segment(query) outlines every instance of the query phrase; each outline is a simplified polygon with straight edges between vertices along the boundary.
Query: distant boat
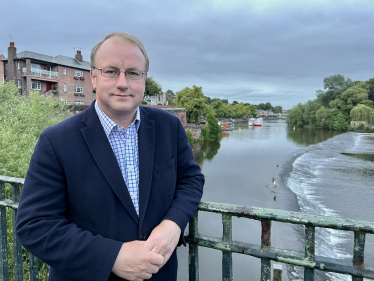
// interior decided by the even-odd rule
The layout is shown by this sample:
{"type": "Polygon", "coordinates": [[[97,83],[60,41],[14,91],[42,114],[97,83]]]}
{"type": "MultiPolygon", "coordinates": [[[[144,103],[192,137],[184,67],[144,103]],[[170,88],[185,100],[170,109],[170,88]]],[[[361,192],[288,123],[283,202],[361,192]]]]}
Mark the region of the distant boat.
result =
{"type": "Polygon", "coordinates": [[[263,120],[263,118],[257,118],[253,123],[252,125],[255,126],[262,126],[263,120]]]}
{"type": "Polygon", "coordinates": [[[251,126],[253,125],[253,122],[257,119],[255,118],[250,118],[248,121],[248,125],[251,126]]]}

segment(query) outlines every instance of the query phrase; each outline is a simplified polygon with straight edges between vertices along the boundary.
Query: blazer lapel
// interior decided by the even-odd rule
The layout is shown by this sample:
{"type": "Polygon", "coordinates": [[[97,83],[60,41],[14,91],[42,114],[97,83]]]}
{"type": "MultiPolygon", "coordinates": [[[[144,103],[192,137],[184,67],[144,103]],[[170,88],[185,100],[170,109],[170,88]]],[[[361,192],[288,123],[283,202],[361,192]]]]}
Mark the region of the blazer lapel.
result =
{"type": "Polygon", "coordinates": [[[81,132],[92,155],[96,163],[110,186],[123,205],[137,224],[138,222],[138,216],[129,193],[121,172],[116,158],[101,124],[100,120],[97,115],[93,103],[85,112],[81,122],[87,126],[83,128],[82,127],[81,132]]]}
{"type": "Polygon", "coordinates": [[[138,140],[139,162],[139,226],[141,230],[147,206],[150,193],[151,186],[154,161],[155,139],[155,131],[154,120],[148,119],[148,114],[145,110],[140,108],[141,120],[138,132],[138,140]]]}

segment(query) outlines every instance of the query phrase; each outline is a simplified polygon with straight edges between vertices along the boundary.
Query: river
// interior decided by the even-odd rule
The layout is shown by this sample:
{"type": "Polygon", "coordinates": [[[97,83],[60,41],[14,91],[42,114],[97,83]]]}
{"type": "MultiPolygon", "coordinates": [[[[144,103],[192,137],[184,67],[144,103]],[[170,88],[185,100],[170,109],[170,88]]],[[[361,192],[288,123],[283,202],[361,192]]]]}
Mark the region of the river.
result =
{"type": "MultiPolygon", "coordinates": [[[[374,196],[374,134],[364,133],[340,133],[317,129],[299,129],[287,128],[285,121],[267,121],[260,127],[251,127],[239,125],[219,142],[202,145],[202,152],[195,156],[206,178],[204,189],[203,201],[210,201],[294,211],[374,221],[374,205],[371,201],[374,196]]],[[[316,255],[348,259],[352,259],[353,243],[353,233],[331,230],[316,229],[316,255]]],[[[303,251],[303,227],[280,223],[273,223],[272,234],[272,246],[284,249],[303,251]]],[[[205,281],[221,280],[221,252],[200,247],[200,280],[205,281]]],[[[261,225],[259,221],[245,219],[233,218],[233,239],[249,243],[261,244],[261,225]]],[[[249,256],[233,254],[234,280],[260,280],[260,260],[249,256]]],[[[221,215],[199,212],[199,232],[218,237],[222,235],[221,215]]],[[[188,248],[180,247],[178,251],[179,267],[178,280],[188,280],[188,248]]],[[[303,268],[283,265],[283,280],[302,280],[303,268]]],[[[368,250],[374,247],[374,235],[367,235],[366,242],[365,265],[373,268],[374,254],[368,250]]],[[[351,280],[349,276],[316,271],[316,280],[351,280]]]]}

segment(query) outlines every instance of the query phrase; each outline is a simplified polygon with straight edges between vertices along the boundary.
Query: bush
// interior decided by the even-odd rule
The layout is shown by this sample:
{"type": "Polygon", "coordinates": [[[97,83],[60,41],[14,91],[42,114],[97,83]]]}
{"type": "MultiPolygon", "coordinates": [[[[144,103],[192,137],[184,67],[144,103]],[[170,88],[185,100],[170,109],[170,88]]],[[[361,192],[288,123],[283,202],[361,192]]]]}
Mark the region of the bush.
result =
{"type": "MultiPolygon", "coordinates": [[[[32,92],[29,97],[21,96],[16,85],[12,82],[6,82],[0,85],[0,175],[22,178],[26,176],[27,171],[30,159],[37,141],[41,132],[47,127],[52,125],[64,119],[68,116],[65,112],[67,106],[47,95],[41,95],[37,92],[32,92]]],[[[8,262],[9,266],[10,280],[14,280],[13,267],[14,267],[13,248],[12,212],[6,211],[7,221],[8,248],[9,256],[8,262]]],[[[27,252],[23,249],[24,273],[24,280],[29,280],[28,262],[29,256],[27,252]]],[[[46,265],[39,262],[39,276],[40,280],[47,280],[47,274],[46,265]]],[[[11,186],[6,184],[6,198],[11,198],[11,186]]]]}
{"type": "Polygon", "coordinates": [[[202,135],[204,139],[209,140],[215,140],[217,139],[220,132],[221,132],[221,128],[218,124],[218,120],[215,118],[213,113],[211,112],[207,114],[206,120],[208,124],[203,127],[202,130],[202,135]]]}
{"type": "Polygon", "coordinates": [[[147,102],[143,100],[142,99],[141,104],[145,104],[146,106],[147,102]]]}
{"type": "Polygon", "coordinates": [[[370,131],[371,127],[370,129],[370,126],[366,126],[365,129],[366,131],[370,131]]]}
{"type": "Polygon", "coordinates": [[[357,129],[360,130],[364,130],[365,126],[363,121],[362,123],[360,123],[357,129]]]}
{"type": "Polygon", "coordinates": [[[197,139],[193,138],[193,134],[190,129],[187,129],[186,132],[188,139],[189,143],[191,147],[195,144],[196,140],[197,139]]]}

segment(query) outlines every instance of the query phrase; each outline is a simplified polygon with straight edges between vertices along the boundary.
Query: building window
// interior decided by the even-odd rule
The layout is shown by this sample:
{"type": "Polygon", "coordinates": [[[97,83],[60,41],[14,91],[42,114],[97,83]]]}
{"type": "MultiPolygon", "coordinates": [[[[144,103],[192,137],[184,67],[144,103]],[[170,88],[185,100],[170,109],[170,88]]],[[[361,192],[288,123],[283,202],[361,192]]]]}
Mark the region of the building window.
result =
{"type": "Polygon", "coordinates": [[[17,84],[18,88],[21,88],[21,81],[19,80],[18,79],[17,84]]]}
{"type": "Polygon", "coordinates": [[[34,90],[41,90],[41,82],[36,80],[32,80],[31,89],[34,90]]]}
{"type": "Polygon", "coordinates": [[[75,89],[75,93],[83,93],[83,86],[77,86],[76,84],[75,89]]]}
{"type": "Polygon", "coordinates": [[[81,71],[75,70],[74,72],[74,76],[77,77],[83,77],[83,71],[81,71]]]}
{"type": "Polygon", "coordinates": [[[63,75],[66,75],[66,71],[67,72],[65,67],[63,70],[63,75]]]}
{"type": "Polygon", "coordinates": [[[84,105],[84,101],[75,101],[75,104],[78,105],[84,105]]]}
{"type": "Polygon", "coordinates": [[[67,92],[67,84],[64,84],[63,91],[66,92],[67,92]]]}
{"type": "Polygon", "coordinates": [[[17,66],[17,68],[20,69],[20,63],[18,61],[17,66]]]}
{"type": "Polygon", "coordinates": [[[68,102],[67,100],[61,99],[61,102],[65,104],[69,103],[68,102]]]}

